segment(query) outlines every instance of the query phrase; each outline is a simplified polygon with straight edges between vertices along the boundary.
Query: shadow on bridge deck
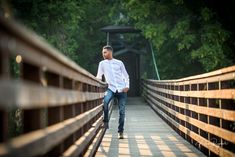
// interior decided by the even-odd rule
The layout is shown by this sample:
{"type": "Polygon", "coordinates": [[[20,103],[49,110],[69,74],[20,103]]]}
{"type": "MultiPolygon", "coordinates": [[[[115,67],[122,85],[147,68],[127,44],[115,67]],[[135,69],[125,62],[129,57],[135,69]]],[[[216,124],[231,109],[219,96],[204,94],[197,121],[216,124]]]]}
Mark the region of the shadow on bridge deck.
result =
{"type": "Polygon", "coordinates": [[[124,134],[126,139],[119,140],[117,131],[118,123],[118,108],[115,104],[111,117],[110,122],[110,129],[106,131],[106,133],[96,154],[97,157],[104,156],[113,156],[111,157],[120,156],[134,156],[132,157],[141,156],[168,156],[172,157],[177,156],[188,156],[193,157],[200,156],[204,156],[201,152],[181,137],[164,122],[144,101],[143,98],[128,98],[126,109],[126,113],[125,130],[124,134]]]}

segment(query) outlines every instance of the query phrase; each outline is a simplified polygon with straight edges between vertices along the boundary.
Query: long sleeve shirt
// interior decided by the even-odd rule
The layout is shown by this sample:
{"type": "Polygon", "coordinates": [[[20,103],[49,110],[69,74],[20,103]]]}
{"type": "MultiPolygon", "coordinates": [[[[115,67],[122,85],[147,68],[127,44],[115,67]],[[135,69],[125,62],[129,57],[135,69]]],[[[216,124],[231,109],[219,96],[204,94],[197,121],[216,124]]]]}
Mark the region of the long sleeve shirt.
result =
{"type": "Polygon", "coordinates": [[[104,75],[105,78],[108,85],[108,88],[114,92],[122,92],[125,87],[129,88],[129,76],[122,61],[115,59],[108,60],[106,59],[99,63],[97,75],[96,77],[99,79],[102,79],[102,75],[104,75]]]}

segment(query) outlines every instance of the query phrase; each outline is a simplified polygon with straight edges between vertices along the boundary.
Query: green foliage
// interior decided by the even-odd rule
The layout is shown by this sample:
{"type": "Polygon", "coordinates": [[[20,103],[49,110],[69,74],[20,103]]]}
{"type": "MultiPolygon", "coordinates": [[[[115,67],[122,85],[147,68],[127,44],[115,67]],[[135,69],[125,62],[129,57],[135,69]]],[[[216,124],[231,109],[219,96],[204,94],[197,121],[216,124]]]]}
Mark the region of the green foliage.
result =
{"type": "Polygon", "coordinates": [[[178,39],[184,35],[187,30],[188,30],[190,25],[190,21],[188,19],[184,20],[178,21],[169,34],[171,38],[178,39]]]}
{"type": "Polygon", "coordinates": [[[133,0],[122,1],[123,5],[126,10],[127,16],[131,19],[134,26],[142,30],[144,36],[152,42],[156,53],[157,58],[156,58],[161,78],[165,79],[178,78],[214,70],[226,66],[232,65],[233,61],[229,57],[228,52],[232,53],[232,52],[227,44],[231,34],[223,28],[216,19],[214,14],[211,10],[204,6],[203,2],[199,2],[193,7],[194,3],[187,3],[187,6],[184,0],[171,0],[157,1],[149,0],[147,1],[133,0]]]}
{"type": "Polygon", "coordinates": [[[55,1],[33,0],[35,1],[21,0],[23,1],[12,0],[12,4],[14,9],[14,15],[30,28],[32,29],[45,38],[49,43],[53,45],[66,55],[76,61],[77,61],[76,52],[79,45],[75,44],[76,38],[75,34],[79,33],[78,32],[78,24],[81,17],[83,13],[78,4],[75,0],[67,0],[65,1],[61,0],[55,1]]]}
{"type": "Polygon", "coordinates": [[[208,8],[202,8],[201,11],[201,15],[203,20],[205,21],[209,21],[211,18],[212,20],[213,14],[208,8]]]}
{"type": "Polygon", "coordinates": [[[15,109],[15,110],[10,111],[8,115],[9,120],[8,125],[9,123],[9,130],[8,134],[9,138],[15,137],[20,135],[23,131],[22,113],[23,112],[19,109],[15,109]]]}
{"type": "MultiPolygon", "coordinates": [[[[182,0],[166,0],[162,1],[148,0],[144,1],[138,0],[87,0],[60,0],[56,1],[36,0],[32,1],[28,0],[12,0],[12,5],[14,9],[14,15],[23,21],[23,23],[44,37],[48,41],[63,53],[94,74],[96,73],[98,61],[101,59],[100,49],[105,43],[105,34],[100,31],[103,26],[112,25],[132,25],[136,28],[141,29],[144,36],[153,43],[156,58],[161,78],[169,79],[183,77],[217,69],[226,66],[233,64],[231,57],[233,52],[230,48],[229,41],[231,38],[231,33],[225,30],[217,20],[215,13],[205,6],[202,0],[195,2],[190,2],[182,0]]],[[[125,37],[130,42],[134,37],[125,34],[125,37]]]]}
{"type": "Polygon", "coordinates": [[[107,15],[111,9],[104,6],[103,1],[99,0],[91,0],[87,1],[81,0],[59,0],[55,1],[37,0],[32,1],[26,0],[19,1],[15,0],[12,0],[12,5],[14,9],[14,15],[30,28],[37,32],[38,34],[42,36],[51,44],[58,49],[64,54],[70,58],[83,67],[92,72],[95,73],[97,69],[94,59],[96,59],[98,55],[101,56],[99,52],[103,44],[105,38],[105,34],[100,31],[100,28],[107,25],[111,21],[107,15]]]}
{"type": "Polygon", "coordinates": [[[201,11],[201,15],[200,19],[202,19],[201,21],[201,25],[199,37],[200,45],[197,49],[191,51],[193,59],[197,59],[203,66],[205,71],[209,71],[222,67],[227,66],[232,64],[232,62],[230,58],[226,57],[225,52],[226,42],[229,38],[230,37],[230,33],[222,28],[220,24],[212,19],[213,15],[213,13],[207,8],[203,8],[201,11]]]}

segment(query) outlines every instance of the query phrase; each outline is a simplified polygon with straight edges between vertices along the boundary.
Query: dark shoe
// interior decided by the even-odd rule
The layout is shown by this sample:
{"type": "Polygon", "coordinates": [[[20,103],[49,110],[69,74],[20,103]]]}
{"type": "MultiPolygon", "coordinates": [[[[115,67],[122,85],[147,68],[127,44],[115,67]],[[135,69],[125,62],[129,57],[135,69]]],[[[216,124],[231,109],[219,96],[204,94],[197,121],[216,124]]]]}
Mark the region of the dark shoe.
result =
{"type": "Polygon", "coordinates": [[[124,136],[122,132],[120,132],[119,135],[119,139],[124,139],[124,136]]]}
{"type": "Polygon", "coordinates": [[[109,129],[109,123],[108,122],[104,122],[104,127],[105,129],[109,129]]]}

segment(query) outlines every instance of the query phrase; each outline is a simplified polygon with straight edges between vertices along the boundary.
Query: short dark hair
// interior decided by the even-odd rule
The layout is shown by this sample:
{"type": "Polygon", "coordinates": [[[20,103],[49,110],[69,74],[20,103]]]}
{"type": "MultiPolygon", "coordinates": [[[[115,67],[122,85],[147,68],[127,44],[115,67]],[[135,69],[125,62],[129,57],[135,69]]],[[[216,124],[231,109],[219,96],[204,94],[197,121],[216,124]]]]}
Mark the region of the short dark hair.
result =
{"type": "Polygon", "coordinates": [[[105,49],[106,49],[113,52],[113,48],[109,45],[107,45],[102,48],[105,49]]]}

